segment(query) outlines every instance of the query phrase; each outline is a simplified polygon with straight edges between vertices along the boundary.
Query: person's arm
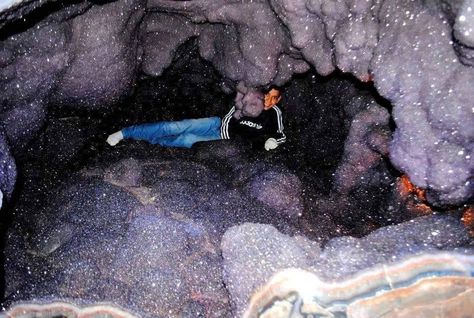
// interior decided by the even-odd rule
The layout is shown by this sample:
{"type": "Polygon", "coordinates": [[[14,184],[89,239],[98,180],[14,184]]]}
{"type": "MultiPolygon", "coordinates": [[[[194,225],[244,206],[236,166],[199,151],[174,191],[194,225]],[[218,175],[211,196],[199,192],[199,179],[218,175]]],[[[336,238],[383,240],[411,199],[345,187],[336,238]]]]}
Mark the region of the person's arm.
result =
{"type": "Polygon", "coordinates": [[[229,122],[232,120],[233,116],[234,113],[236,109],[234,105],[227,114],[223,117],[221,125],[221,138],[224,139],[230,139],[229,130],[229,122]]]}
{"type": "Polygon", "coordinates": [[[280,145],[286,142],[286,136],[284,132],[283,118],[281,110],[277,106],[272,107],[275,109],[277,116],[276,114],[277,120],[277,130],[275,134],[278,145],[280,145]]]}
{"type": "Polygon", "coordinates": [[[264,148],[268,151],[276,148],[280,145],[286,142],[286,136],[284,132],[283,118],[281,110],[277,106],[273,106],[269,111],[273,111],[275,115],[273,120],[272,127],[273,132],[269,135],[269,138],[265,142],[264,148]]]}

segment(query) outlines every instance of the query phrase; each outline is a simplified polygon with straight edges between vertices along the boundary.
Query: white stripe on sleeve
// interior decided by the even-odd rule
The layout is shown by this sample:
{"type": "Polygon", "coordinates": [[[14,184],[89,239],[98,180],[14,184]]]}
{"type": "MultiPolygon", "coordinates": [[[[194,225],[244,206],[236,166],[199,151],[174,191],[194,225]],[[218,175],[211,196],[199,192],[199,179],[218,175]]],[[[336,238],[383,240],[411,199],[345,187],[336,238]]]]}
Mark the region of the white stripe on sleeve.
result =
{"type": "Polygon", "coordinates": [[[227,114],[222,120],[221,129],[221,138],[224,139],[230,139],[228,131],[228,128],[229,122],[232,116],[235,111],[235,106],[233,106],[227,114]]]}
{"type": "Polygon", "coordinates": [[[286,140],[286,136],[283,131],[283,122],[281,110],[280,110],[276,105],[272,107],[274,108],[277,115],[278,129],[278,133],[282,134],[282,137],[277,139],[277,144],[280,144],[285,142],[286,140]]]}
{"type": "Polygon", "coordinates": [[[283,123],[281,110],[280,110],[276,105],[272,107],[274,108],[277,115],[278,128],[278,132],[281,133],[283,133],[283,123]]]}

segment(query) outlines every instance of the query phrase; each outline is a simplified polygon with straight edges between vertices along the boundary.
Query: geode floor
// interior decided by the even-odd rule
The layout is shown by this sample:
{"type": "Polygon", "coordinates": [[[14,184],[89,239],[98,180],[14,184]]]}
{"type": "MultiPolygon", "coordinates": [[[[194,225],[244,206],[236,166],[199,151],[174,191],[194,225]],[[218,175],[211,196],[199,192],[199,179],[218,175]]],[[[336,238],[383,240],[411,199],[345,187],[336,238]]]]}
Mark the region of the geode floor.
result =
{"type": "Polygon", "coordinates": [[[196,145],[191,149],[167,149],[140,142],[124,142],[113,148],[107,148],[80,170],[57,179],[40,191],[32,191],[39,184],[26,182],[19,203],[15,208],[5,248],[5,307],[17,301],[63,299],[80,304],[110,302],[147,317],[233,317],[242,313],[252,292],[280,269],[291,267],[309,269],[327,280],[342,278],[373,265],[398,260],[410,255],[428,251],[449,250],[472,253],[472,239],[456,215],[426,215],[401,224],[383,227],[359,239],[346,236],[334,238],[350,232],[338,219],[341,213],[325,208],[324,213],[316,214],[334,200],[302,182],[303,177],[290,169],[273,155],[257,151],[238,141],[218,141],[196,145]]]}

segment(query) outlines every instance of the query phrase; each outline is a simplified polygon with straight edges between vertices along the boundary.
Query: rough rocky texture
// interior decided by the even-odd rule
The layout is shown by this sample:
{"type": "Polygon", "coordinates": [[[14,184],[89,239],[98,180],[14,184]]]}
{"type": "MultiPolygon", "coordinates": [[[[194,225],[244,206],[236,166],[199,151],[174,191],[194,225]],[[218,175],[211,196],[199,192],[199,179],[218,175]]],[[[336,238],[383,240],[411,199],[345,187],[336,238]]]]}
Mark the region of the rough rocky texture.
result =
{"type": "Polygon", "coordinates": [[[348,136],[345,142],[344,154],[340,164],[337,169],[335,175],[335,187],[339,192],[346,193],[360,186],[364,183],[364,179],[368,179],[372,178],[368,172],[388,155],[388,147],[390,135],[390,130],[388,126],[389,116],[387,110],[378,105],[373,101],[366,109],[356,114],[352,120],[348,136]]]}
{"type": "Polygon", "coordinates": [[[115,104],[130,93],[136,76],[137,39],[138,26],[144,14],[142,0],[124,0],[93,7],[83,14],[73,19],[70,25],[70,36],[68,44],[72,49],[73,55],[68,65],[60,75],[52,99],[54,103],[75,107],[104,108],[115,104]]]}
{"type": "MultiPolygon", "coordinates": [[[[293,74],[305,72],[311,64],[319,74],[328,74],[336,68],[353,74],[362,81],[373,80],[379,92],[393,103],[393,116],[397,129],[391,143],[390,158],[399,169],[408,174],[416,185],[428,189],[428,200],[434,204],[445,205],[461,204],[472,196],[472,149],[470,141],[473,137],[470,86],[474,72],[469,66],[472,55],[472,22],[471,1],[449,3],[442,1],[431,2],[399,0],[395,1],[291,1],[287,0],[259,1],[172,1],[154,0],[147,3],[148,14],[143,24],[144,10],[142,2],[119,1],[91,7],[75,4],[46,17],[46,22],[19,34],[8,33],[1,55],[3,81],[6,86],[2,115],[7,126],[6,133],[13,144],[24,145],[41,129],[45,114],[45,104],[51,93],[55,104],[78,108],[105,108],[123,99],[132,92],[136,69],[141,68],[146,74],[159,75],[170,64],[178,46],[191,38],[197,38],[200,55],[211,63],[227,79],[234,82],[243,81],[251,87],[287,83],[293,74]],[[460,57],[456,54],[451,36],[453,30],[455,38],[454,44],[460,57]]],[[[15,21],[11,15],[2,18],[15,21]]]]}
{"type": "Polygon", "coordinates": [[[321,315],[328,317],[345,317],[352,318],[375,317],[440,317],[455,316],[462,317],[469,316],[472,310],[474,281],[472,270],[474,266],[474,258],[454,253],[436,253],[412,257],[404,261],[382,266],[373,267],[364,272],[349,279],[332,283],[325,282],[311,272],[297,269],[288,269],[277,274],[252,297],[243,318],[269,317],[278,318],[321,315]]]}
{"type": "MultiPolygon", "coordinates": [[[[379,10],[378,3],[371,7],[369,2],[352,2],[317,2],[309,11],[319,13],[325,24],[328,39],[335,37],[335,54],[338,65],[342,70],[347,69],[363,80],[363,72],[355,70],[359,67],[363,68],[367,60],[365,52],[369,52],[370,69],[379,92],[393,103],[395,120],[398,129],[392,145],[391,158],[398,167],[409,174],[415,184],[434,190],[429,198],[431,202],[457,203],[455,197],[466,198],[472,194],[471,171],[472,163],[470,146],[467,137],[472,135],[472,130],[462,118],[472,118],[467,101],[460,100],[467,94],[463,92],[473,72],[459,63],[449,42],[449,32],[445,23],[430,10],[424,9],[418,2],[385,2],[379,10]],[[380,21],[378,31],[380,39],[374,52],[365,49],[372,46],[372,22],[377,16],[380,21]],[[416,119],[418,103],[431,115],[423,118],[421,111],[416,119]],[[405,44],[395,44],[405,38],[410,39],[414,50],[405,44]],[[428,37],[424,32],[427,22],[433,30],[428,37]],[[420,58],[425,65],[417,71],[417,63],[420,58]],[[432,55],[424,51],[423,47],[429,47],[432,55]],[[446,80],[448,76],[456,78],[455,82],[446,80]],[[426,87],[419,95],[417,87],[426,87]],[[449,176],[454,174],[461,176],[455,180],[449,176]],[[458,70],[464,74],[465,78],[460,79],[458,70]],[[345,66],[346,60],[355,62],[345,66]],[[439,76],[438,72],[442,72],[444,76],[439,76]],[[411,33],[419,34],[418,38],[411,33]]],[[[303,21],[312,15],[304,11],[309,9],[293,1],[280,6],[298,17],[290,27],[294,26],[297,39],[304,38],[303,21]]],[[[311,32],[311,28],[304,27],[307,33],[311,32]]],[[[309,42],[312,36],[307,36],[305,41],[309,42]]]]}
{"type": "Polygon", "coordinates": [[[44,317],[67,316],[82,317],[80,318],[91,317],[99,317],[104,315],[104,313],[115,318],[134,318],[136,316],[118,307],[109,305],[77,306],[73,304],[64,302],[52,302],[45,304],[21,304],[16,306],[8,311],[8,315],[12,317],[35,317],[40,316],[44,317]]]}
{"type": "MultiPolygon", "coordinates": [[[[474,264],[474,258],[454,253],[435,253],[411,257],[406,260],[383,266],[374,267],[351,278],[333,283],[323,281],[311,272],[293,268],[280,271],[269,280],[252,295],[243,317],[247,318],[266,317],[278,318],[299,317],[303,315],[347,316],[349,318],[382,317],[468,317],[472,311],[474,282],[472,275],[474,264]]],[[[118,307],[107,304],[80,306],[64,302],[43,302],[17,304],[6,313],[11,317],[35,317],[40,316],[48,318],[57,316],[100,317],[105,315],[116,318],[132,318],[136,316],[118,307]]],[[[198,311],[197,316],[208,316],[198,311]]]]}
{"type": "MultiPolygon", "coordinates": [[[[362,270],[382,264],[386,264],[418,254],[443,250],[451,250],[459,246],[464,246],[472,240],[459,220],[449,216],[430,216],[417,219],[391,227],[382,228],[367,236],[360,239],[352,237],[343,237],[331,239],[322,249],[318,244],[299,237],[291,237],[280,233],[268,225],[254,224],[246,224],[231,228],[226,233],[221,244],[224,260],[224,276],[230,295],[234,309],[238,316],[243,313],[253,290],[268,280],[272,275],[285,268],[303,268],[315,273],[324,281],[342,280],[362,270]]],[[[472,250],[466,249],[464,253],[472,254],[472,250]]]]}
{"type": "MultiPolygon", "coordinates": [[[[329,85],[316,76],[305,85],[296,77],[289,86],[282,102],[287,108],[289,142],[273,153],[259,153],[239,143],[223,146],[218,142],[177,151],[134,144],[107,150],[91,162],[96,162],[64,184],[55,173],[45,182],[36,178],[38,161],[26,161],[23,167],[24,190],[14,211],[6,251],[7,301],[58,296],[91,301],[112,299],[140,312],[195,316],[207,311],[221,317],[229,311],[228,296],[222,286],[219,241],[229,227],[247,222],[271,224],[285,235],[267,227],[264,247],[226,244],[233,256],[248,247],[270,259],[262,276],[281,260],[271,258],[280,247],[290,245],[297,256],[284,258],[281,263],[303,261],[328,277],[347,275],[373,264],[420,251],[472,244],[456,217],[430,216],[397,226],[385,228],[365,236],[379,226],[407,219],[402,207],[391,213],[384,209],[400,202],[400,197],[386,198],[388,192],[400,190],[387,160],[387,111],[381,108],[365,108],[373,103],[373,96],[356,96],[359,88],[346,82],[347,76],[329,85]],[[291,239],[295,225],[319,242],[348,233],[365,237],[333,239],[322,251],[317,247],[305,249],[291,239]],[[160,248],[150,249],[135,243],[142,241],[160,248]],[[162,291],[152,280],[158,281],[169,293],[162,291]],[[175,229],[166,237],[162,229],[175,229]],[[335,180],[331,178],[342,158],[335,180]]],[[[388,152],[392,162],[417,185],[428,189],[427,200],[438,205],[459,205],[472,199],[472,92],[473,72],[470,66],[470,29],[469,2],[452,1],[278,1],[175,1],[151,0],[146,5],[141,1],[120,1],[97,4],[75,2],[35,16],[37,1],[0,16],[0,87],[4,88],[0,104],[0,116],[5,137],[0,138],[1,160],[12,162],[26,153],[48,158],[42,168],[53,162],[72,163],[93,130],[79,131],[83,123],[61,119],[115,111],[125,113],[126,120],[107,123],[107,130],[126,123],[220,114],[226,108],[225,98],[208,87],[220,87],[229,95],[239,82],[248,87],[287,83],[293,75],[313,68],[320,74],[328,74],[337,68],[367,82],[373,82],[379,93],[388,99],[396,130],[388,152]],[[146,102],[136,107],[125,100],[133,91],[138,72],[167,79],[157,79],[152,93],[138,96],[146,102]],[[176,105],[171,94],[180,94],[182,105],[176,105]],[[45,152],[34,154],[41,142],[44,138],[45,152]],[[63,134],[56,150],[52,141],[63,134]],[[209,62],[201,64],[195,51],[209,62]],[[212,65],[224,78],[214,75],[212,65]],[[175,86],[162,84],[169,79],[175,86]]],[[[232,301],[239,311],[252,287],[233,285],[232,301]]],[[[3,197],[12,189],[15,171],[0,165],[0,176],[10,176],[0,185],[3,197]]],[[[228,258],[227,280],[242,274],[252,277],[252,272],[239,272],[239,259],[228,258]]],[[[104,140],[94,149],[94,156],[105,148],[104,140]]],[[[261,239],[257,229],[248,237],[261,239]]]]}
{"type": "Polygon", "coordinates": [[[228,230],[223,238],[221,245],[224,261],[224,277],[227,289],[229,291],[236,316],[240,317],[247,305],[249,297],[257,287],[262,285],[274,274],[280,270],[291,267],[306,268],[310,263],[310,259],[317,257],[320,248],[318,244],[303,238],[295,239],[280,233],[273,227],[268,225],[260,225],[248,223],[228,230]]]}
{"type": "Polygon", "coordinates": [[[40,129],[45,116],[45,104],[49,101],[55,104],[75,108],[103,108],[115,103],[130,94],[135,77],[137,48],[137,26],[144,14],[139,1],[121,1],[90,8],[90,4],[75,4],[46,16],[45,20],[37,23],[34,28],[29,28],[19,33],[8,30],[7,34],[14,33],[2,41],[0,65],[2,69],[2,85],[5,85],[5,92],[2,96],[2,113],[10,139],[16,141],[22,137],[18,131],[26,131],[24,139],[31,137],[40,129]]]}
{"type": "Polygon", "coordinates": [[[472,121],[472,113],[469,109],[470,102],[465,98],[469,95],[466,83],[473,81],[474,71],[459,63],[451,44],[449,26],[428,10],[424,10],[418,2],[406,4],[406,11],[400,10],[396,3],[386,1],[380,11],[381,20],[380,37],[372,64],[375,84],[380,93],[393,102],[393,117],[397,126],[390,149],[390,158],[396,166],[407,173],[415,184],[428,189],[428,197],[431,202],[457,204],[461,198],[469,198],[472,194],[472,173],[471,144],[473,128],[466,123],[472,121]],[[406,44],[394,46],[394,44],[405,39],[406,44]]]}
{"type": "Polygon", "coordinates": [[[465,246],[472,240],[461,222],[456,217],[431,215],[414,219],[397,225],[381,228],[362,238],[358,239],[351,237],[334,238],[326,244],[323,251],[312,267],[312,269],[326,279],[333,279],[346,277],[365,268],[399,259],[405,258],[410,255],[439,250],[452,250],[458,246],[465,246]]]}
{"type": "MultiPolygon", "coordinates": [[[[339,164],[344,150],[344,141],[347,136],[351,119],[358,110],[351,113],[345,111],[345,107],[360,94],[354,86],[354,82],[346,78],[341,80],[338,76],[323,78],[313,74],[306,75],[295,79],[284,89],[282,102],[284,115],[285,132],[289,141],[283,147],[293,159],[287,162],[288,167],[307,172],[303,179],[323,193],[328,191],[327,183],[331,183],[334,171],[339,164]],[[322,182],[313,182],[315,178],[322,182]]],[[[365,106],[361,104],[361,109],[365,106]]]]}
{"type": "MultiPolygon", "coordinates": [[[[6,294],[8,301],[57,297],[75,299],[79,301],[109,301],[147,315],[174,317],[182,315],[186,310],[190,316],[197,316],[200,312],[212,312],[207,317],[223,317],[226,311],[226,295],[223,290],[220,275],[220,258],[206,227],[178,216],[170,217],[171,212],[150,204],[152,197],[138,189],[133,192],[124,186],[118,187],[96,178],[79,178],[75,183],[65,187],[54,203],[35,220],[36,234],[29,239],[13,233],[8,248],[6,277],[14,279],[7,284],[6,294]],[[21,246],[22,241],[27,248],[21,246]]],[[[23,223],[16,226],[19,231],[24,231],[28,224],[23,223]]]]}
{"type": "Polygon", "coordinates": [[[284,152],[291,160],[282,159],[295,171],[304,184],[303,198],[307,215],[311,218],[313,239],[323,240],[334,235],[349,234],[358,236],[367,234],[376,227],[392,224],[395,214],[404,215],[399,209],[388,217],[386,211],[392,206],[402,206],[397,198],[388,197],[394,190],[394,183],[399,173],[391,167],[387,155],[391,129],[387,109],[387,102],[375,94],[372,85],[358,83],[353,77],[346,77],[333,76],[324,78],[309,75],[295,80],[286,88],[283,101],[285,112],[285,127],[289,141],[284,146],[284,152]],[[319,195],[314,196],[307,188],[313,188],[319,195]],[[329,232],[337,228],[337,233],[329,232]]]}
{"type": "Polygon", "coordinates": [[[3,196],[5,199],[9,199],[13,191],[16,179],[16,167],[15,162],[10,152],[10,149],[3,132],[0,127],[0,197],[0,208],[3,202],[3,196]]]}
{"type": "Polygon", "coordinates": [[[6,11],[11,8],[14,7],[20,3],[24,1],[22,0],[12,0],[8,1],[3,1],[1,6],[0,7],[0,12],[5,11],[6,11]]]}
{"type": "MultiPolygon", "coordinates": [[[[280,217],[281,208],[256,200],[249,185],[274,174],[297,183],[298,178],[282,168],[272,165],[255,165],[242,149],[227,141],[220,141],[220,145],[211,142],[189,150],[169,150],[139,142],[126,143],[98,158],[95,164],[58,182],[56,186],[38,191],[24,191],[22,202],[36,202],[34,206],[27,204],[16,206],[14,222],[8,233],[5,273],[7,283],[5,293],[7,305],[20,300],[39,300],[65,298],[81,302],[109,301],[146,316],[173,317],[188,316],[225,317],[229,312],[229,299],[222,280],[221,237],[229,227],[249,221],[275,224],[282,231],[295,233],[293,221],[280,217]],[[222,166],[238,164],[239,168],[212,171],[217,160],[222,161],[222,166]],[[234,183],[234,173],[240,169],[248,172],[240,177],[240,181],[234,183]],[[113,164],[108,163],[113,156],[118,156],[113,164]],[[238,161],[227,153],[235,153],[238,161]],[[129,157],[134,153],[144,157],[129,157]]],[[[35,182],[24,185],[34,188],[35,182]]]]}
{"type": "Polygon", "coordinates": [[[112,127],[107,127],[111,131],[120,129],[124,126],[146,122],[153,122],[161,120],[173,120],[189,118],[200,118],[204,116],[224,116],[227,112],[235,97],[232,91],[232,85],[216,71],[212,65],[200,57],[197,39],[191,39],[180,46],[176,49],[173,62],[163,73],[160,77],[143,77],[139,79],[133,98],[127,104],[127,108],[117,109],[120,117],[109,122],[112,127]]]}
{"type": "Polygon", "coordinates": [[[223,1],[214,1],[210,2],[202,1],[191,3],[186,2],[156,1],[150,1],[147,5],[152,10],[183,15],[193,22],[207,22],[211,24],[204,24],[199,34],[200,50],[201,56],[213,63],[218,70],[228,78],[237,81],[244,80],[248,86],[262,85],[273,81],[277,84],[282,84],[289,80],[293,73],[301,73],[308,70],[308,64],[303,60],[301,55],[288,41],[283,27],[278,21],[278,17],[274,15],[271,7],[264,1],[237,3],[230,3],[223,1]]]}
{"type": "Polygon", "coordinates": [[[269,170],[260,175],[256,175],[250,182],[248,190],[249,194],[258,201],[278,211],[281,217],[296,218],[303,215],[303,203],[301,199],[302,191],[302,186],[298,177],[287,173],[280,173],[269,170]]]}
{"type": "Polygon", "coordinates": [[[454,31],[453,35],[457,41],[455,47],[457,52],[460,56],[460,60],[465,64],[470,66],[474,66],[474,1],[470,0],[465,0],[467,1],[463,1],[462,6],[458,12],[456,18],[453,29],[454,31]]]}
{"type": "Polygon", "coordinates": [[[371,97],[362,95],[353,97],[345,107],[346,120],[350,121],[349,132],[344,144],[344,151],[341,160],[334,173],[334,182],[332,191],[327,198],[321,198],[319,202],[319,209],[333,215],[338,215],[337,219],[349,229],[354,230],[353,234],[364,235],[373,230],[374,227],[390,224],[392,220],[385,215],[389,206],[397,204],[397,199],[388,195],[393,188],[395,176],[388,162],[388,150],[390,139],[389,115],[386,109],[381,106],[371,97]]]}
{"type": "Polygon", "coordinates": [[[236,111],[234,112],[233,117],[239,119],[244,116],[255,117],[260,115],[264,109],[263,100],[264,96],[260,91],[254,88],[249,88],[244,85],[241,81],[237,87],[237,91],[235,99],[234,99],[236,111]]]}
{"type": "Polygon", "coordinates": [[[141,44],[143,50],[141,70],[147,75],[160,76],[166,68],[170,65],[176,53],[178,46],[194,36],[198,35],[199,25],[194,24],[185,17],[176,14],[156,13],[147,14],[143,22],[143,26],[141,30],[144,40],[141,44]]]}
{"type": "Polygon", "coordinates": [[[55,12],[46,16],[44,20],[36,23],[34,28],[25,25],[13,26],[13,31],[3,27],[4,36],[0,48],[0,65],[1,71],[0,84],[4,89],[1,100],[1,108],[0,115],[8,138],[15,152],[19,153],[24,152],[27,145],[38,133],[45,123],[47,114],[46,105],[49,99],[51,91],[57,83],[58,75],[68,64],[71,55],[67,40],[70,34],[70,25],[63,21],[69,19],[72,15],[84,12],[89,6],[85,4],[72,5],[69,9],[75,13],[66,10],[55,12]]]}
{"type": "Polygon", "coordinates": [[[331,240],[324,246],[301,235],[324,232],[325,239],[339,235],[337,224],[317,217],[314,223],[301,227],[308,214],[321,209],[318,201],[308,200],[322,196],[298,178],[298,171],[292,173],[280,160],[264,151],[257,152],[239,141],[218,141],[196,145],[190,149],[167,149],[140,142],[126,142],[103,153],[84,169],[39,191],[35,182],[26,182],[21,205],[16,206],[5,250],[6,305],[21,301],[65,298],[81,303],[108,301],[146,317],[155,315],[161,317],[195,316],[218,317],[233,316],[242,312],[252,291],[278,270],[290,267],[310,269],[325,278],[342,278],[378,263],[383,263],[409,255],[438,249],[453,250],[472,243],[464,227],[456,216],[429,216],[396,226],[383,228],[361,239],[346,237],[331,240]],[[266,193],[280,196],[280,200],[267,200],[266,193]]]}

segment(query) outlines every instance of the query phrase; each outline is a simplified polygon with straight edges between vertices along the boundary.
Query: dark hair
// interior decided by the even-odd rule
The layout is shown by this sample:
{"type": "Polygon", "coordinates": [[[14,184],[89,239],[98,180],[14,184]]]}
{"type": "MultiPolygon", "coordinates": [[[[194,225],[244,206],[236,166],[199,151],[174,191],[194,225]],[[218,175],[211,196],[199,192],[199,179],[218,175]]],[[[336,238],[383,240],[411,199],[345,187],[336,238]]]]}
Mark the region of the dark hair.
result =
{"type": "Polygon", "coordinates": [[[279,94],[282,95],[284,90],[284,88],[283,87],[272,84],[273,85],[268,86],[266,90],[265,88],[265,93],[267,93],[273,89],[277,90],[281,93],[279,94]]]}

